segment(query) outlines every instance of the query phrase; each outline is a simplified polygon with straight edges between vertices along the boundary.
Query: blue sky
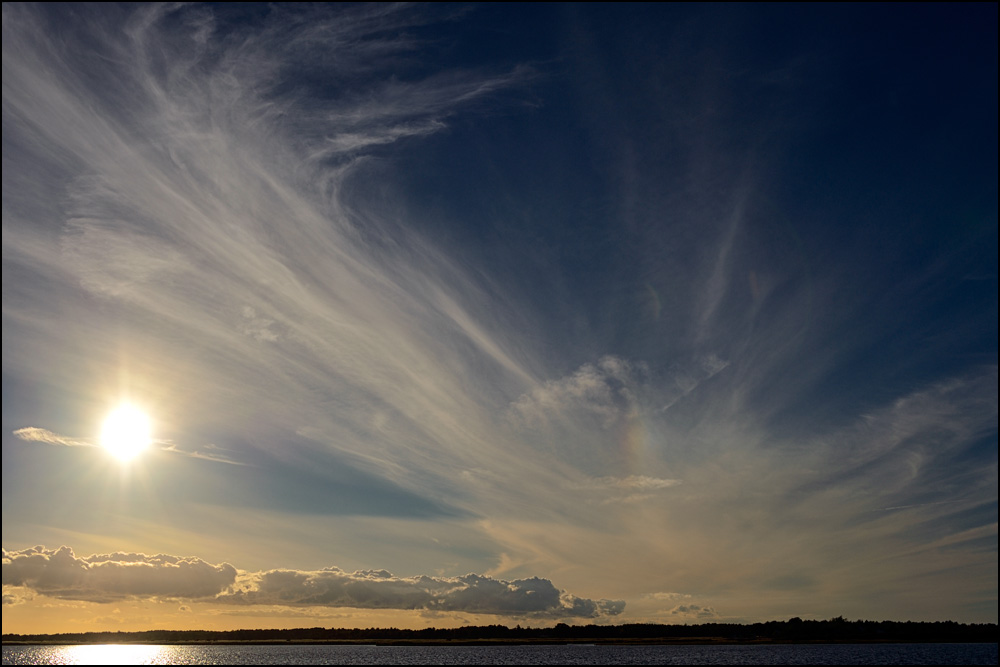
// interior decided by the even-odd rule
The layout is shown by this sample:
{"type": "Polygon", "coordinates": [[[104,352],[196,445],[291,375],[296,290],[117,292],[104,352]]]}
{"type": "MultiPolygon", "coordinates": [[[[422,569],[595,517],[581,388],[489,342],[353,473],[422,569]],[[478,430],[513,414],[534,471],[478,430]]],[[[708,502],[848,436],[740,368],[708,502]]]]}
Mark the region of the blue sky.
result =
{"type": "Polygon", "coordinates": [[[5,631],[329,625],[426,625],[745,621],[790,617],[997,621],[997,6],[812,6],[410,5],[275,7],[263,5],[46,6],[3,5],[3,569],[5,631]],[[102,420],[121,401],[139,406],[152,422],[153,446],[126,464],[101,447],[102,420]]]}

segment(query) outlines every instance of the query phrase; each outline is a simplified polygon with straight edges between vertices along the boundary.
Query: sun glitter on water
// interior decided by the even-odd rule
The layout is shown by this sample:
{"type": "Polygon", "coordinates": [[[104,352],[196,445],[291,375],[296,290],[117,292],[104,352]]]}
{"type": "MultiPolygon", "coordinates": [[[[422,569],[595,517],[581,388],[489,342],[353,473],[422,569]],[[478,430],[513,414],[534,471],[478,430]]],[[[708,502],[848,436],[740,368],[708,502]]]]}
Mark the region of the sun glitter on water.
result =
{"type": "Polygon", "coordinates": [[[151,445],[151,423],[147,414],[132,404],[122,404],[112,411],[104,422],[101,434],[101,445],[122,463],[130,461],[139,455],[151,445]]]}

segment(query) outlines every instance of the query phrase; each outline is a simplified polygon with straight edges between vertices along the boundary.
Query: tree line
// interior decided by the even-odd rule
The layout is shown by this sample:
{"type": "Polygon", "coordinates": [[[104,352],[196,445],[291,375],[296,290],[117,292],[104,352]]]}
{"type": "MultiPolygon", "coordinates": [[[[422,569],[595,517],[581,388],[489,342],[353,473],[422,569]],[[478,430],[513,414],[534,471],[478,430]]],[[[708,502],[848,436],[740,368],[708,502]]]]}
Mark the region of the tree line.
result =
{"type": "Polygon", "coordinates": [[[98,632],[43,634],[2,634],[3,643],[147,643],[232,642],[390,642],[394,643],[483,642],[639,642],[643,643],[720,642],[997,642],[997,624],[962,624],[952,621],[931,622],[847,620],[841,617],[825,620],[804,620],[797,617],[784,621],[772,621],[748,624],[728,623],[710,623],[694,625],[672,625],[641,623],[614,625],[569,625],[561,623],[551,627],[530,627],[495,625],[416,629],[384,628],[353,628],[247,629],[224,631],[194,630],[154,630],[134,632],[98,632]]]}

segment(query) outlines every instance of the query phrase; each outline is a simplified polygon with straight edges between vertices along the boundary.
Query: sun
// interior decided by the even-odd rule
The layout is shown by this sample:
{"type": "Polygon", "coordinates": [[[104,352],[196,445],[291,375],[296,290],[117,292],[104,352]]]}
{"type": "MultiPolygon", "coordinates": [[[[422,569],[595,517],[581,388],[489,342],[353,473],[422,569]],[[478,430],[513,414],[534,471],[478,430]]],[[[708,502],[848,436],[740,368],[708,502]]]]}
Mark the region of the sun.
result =
{"type": "Polygon", "coordinates": [[[130,461],[147,449],[151,443],[151,423],[149,417],[144,412],[133,405],[127,403],[118,406],[108,416],[104,422],[101,434],[101,444],[116,458],[122,462],[130,461]]]}

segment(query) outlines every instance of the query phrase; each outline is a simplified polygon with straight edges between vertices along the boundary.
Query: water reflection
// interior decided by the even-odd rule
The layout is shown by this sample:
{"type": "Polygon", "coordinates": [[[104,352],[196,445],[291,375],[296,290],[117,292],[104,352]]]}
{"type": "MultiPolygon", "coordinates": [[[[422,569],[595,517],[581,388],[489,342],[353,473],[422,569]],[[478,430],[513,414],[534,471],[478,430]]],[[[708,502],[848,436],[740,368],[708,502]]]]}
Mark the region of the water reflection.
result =
{"type": "Polygon", "coordinates": [[[284,644],[278,645],[241,644],[173,645],[79,645],[75,646],[23,645],[2,647],[4,665],[82,664],[149,664],[324,665],[482,665],[505,664],[536,665],[618,665],[633,664],[722,665],[881,665],[896,664],[919,665],[998,665],[997,643],[983,644],[917,644],[703,645],[596,645],[400,646],[284,644]]]}
{"type": "Polygon", "coordinates": [[[95,665],[127,665],[160,664],[169,663],[167,652],[168,647],[153,645],[110,644],[106,645],[81,645],[60,647],[58,654],[49,657],[54,660],[54,664],[95,665]]]}

